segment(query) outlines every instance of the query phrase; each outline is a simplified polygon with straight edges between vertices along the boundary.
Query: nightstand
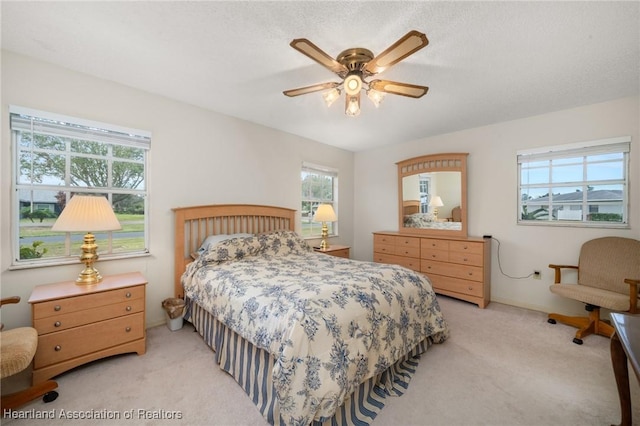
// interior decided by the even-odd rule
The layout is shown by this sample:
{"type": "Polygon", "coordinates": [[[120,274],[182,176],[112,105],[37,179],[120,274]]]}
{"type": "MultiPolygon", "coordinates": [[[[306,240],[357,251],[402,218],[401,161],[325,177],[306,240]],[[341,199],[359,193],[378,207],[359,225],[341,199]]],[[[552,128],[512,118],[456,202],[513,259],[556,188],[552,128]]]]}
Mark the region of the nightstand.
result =
{"type": "Polygon", "coordinates": [[[325,250],[319,249],[321,248],[314,247],[314,251],[338,257],[350,258],[350,247],[341,245],[330,245],[330,247],[325,250]]]}
{"type": "Polygon", "coordinates": [[[95,285],[78,285],[73,281],[35,286],[28,302],[32,305],[32,314],[33,326],[38,332],[38,346],[34,360],[32,382],[36,384],[83,364],[112,355],[135,352],[142,356],[146,351],[145,314],[145,287],[148,281],[141,273],[136,272],[117,275],[105,276],[101,282],[95,285]]]}

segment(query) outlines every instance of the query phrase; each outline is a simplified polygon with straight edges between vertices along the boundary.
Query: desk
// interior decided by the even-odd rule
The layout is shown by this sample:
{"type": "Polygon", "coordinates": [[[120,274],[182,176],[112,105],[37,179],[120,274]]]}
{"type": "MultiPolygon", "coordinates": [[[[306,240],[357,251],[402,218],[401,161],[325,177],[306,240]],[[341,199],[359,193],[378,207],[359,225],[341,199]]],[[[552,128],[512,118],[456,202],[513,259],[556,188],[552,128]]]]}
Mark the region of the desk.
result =
{"type": "Polygon", "coordinates": [[[621,426],[632,426],[631,396],[630,396],[628,366],[627,360],[631,365],[637,378],[640,382],[640,315],[636,315],[616,313],[611,313],[611,318],[615,331],[611,339],[611,358],[618,390],[621,409],[621,426]]]}

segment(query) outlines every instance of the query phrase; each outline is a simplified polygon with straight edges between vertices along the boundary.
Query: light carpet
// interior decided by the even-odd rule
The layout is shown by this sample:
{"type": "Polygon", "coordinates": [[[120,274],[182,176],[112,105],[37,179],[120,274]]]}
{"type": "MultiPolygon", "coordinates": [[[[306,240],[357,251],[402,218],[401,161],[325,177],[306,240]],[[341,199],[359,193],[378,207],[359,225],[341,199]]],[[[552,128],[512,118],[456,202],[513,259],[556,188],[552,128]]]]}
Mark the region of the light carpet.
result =
{"type": "MultiPolygon", "coordinates": [[[[373,426],[400,425],[509,425],[606,425],[620,423],[618,395],[610,359],[609,340],[600,336],[587,336],[582,346],[572,343],[575,328],[559,324],[547,324],[545,314],[492,302],[485,310],[468,303],[445,297],[439,297],[441,307],[451,329],[451,338],[443,344],[434,346],[423,356],[407,392],[400,398],[390,398],[373,426]]],[[[80,424],[105,425],[268,425],[257,409],[234,380],[215,365],[212,352],[190,325],[186,324],[181,330],[172,332],[164,325],[147,330],[147,353],[141,357],[134,354],[116,356],[94,362],[58,376],[60,397],[48,405],[39,400],[17,409],[15,415],[53,415],[51,419],[3,419],[1,424],[20,425],[45,425],[80,424]],[[93,420],[71,418],[88,415],[119,418],[93,420]]],[[[640,386],[633,376],[631,382],[634,424],[640,425],[640,386]]],[[[28,374],[3,383],[3,393],[29,380],[28,374]]]]}

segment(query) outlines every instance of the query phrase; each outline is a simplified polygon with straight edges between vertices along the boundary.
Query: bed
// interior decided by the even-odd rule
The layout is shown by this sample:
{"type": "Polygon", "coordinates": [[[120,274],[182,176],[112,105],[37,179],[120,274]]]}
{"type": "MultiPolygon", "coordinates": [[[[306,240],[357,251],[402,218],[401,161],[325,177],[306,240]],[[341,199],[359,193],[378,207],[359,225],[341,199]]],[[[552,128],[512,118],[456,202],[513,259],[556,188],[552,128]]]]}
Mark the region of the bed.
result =
{"type": "Polygon", "coordinates": [[[401,395],[406,389],[420,357],[432,344],[445,342],[449,332],[428,279],[424,276],[399,266],[362,262],[316,253],[295,231],[295,211],[287,208],[250,205],[215,205],[174,209],[176,221],[175,258],[175,296],[184,298],[187,306],[185,317],[214,351],[216,363],[239,383],[269,423],[281,425],[336,424],[342,425],[369,424],[384,405],[384,399],[390,395],[401,395]],[[216,240],[203,249],[201,244],[210,239],[216,240]]]}

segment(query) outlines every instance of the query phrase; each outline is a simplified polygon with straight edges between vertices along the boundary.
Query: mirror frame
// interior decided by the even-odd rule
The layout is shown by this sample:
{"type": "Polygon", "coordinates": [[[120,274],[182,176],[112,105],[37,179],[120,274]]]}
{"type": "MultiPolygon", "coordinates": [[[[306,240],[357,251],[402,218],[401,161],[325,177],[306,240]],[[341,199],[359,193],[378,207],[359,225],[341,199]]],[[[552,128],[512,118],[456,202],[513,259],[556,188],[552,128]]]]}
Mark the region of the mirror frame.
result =
{"type": "Polygon", "coordinates": [[[467,210],[467,161],[468,153],[445,153],[441,154],[426,155],[405,160],[397,163],[398,173],[398,209],[399,233],[417,234],[436,236],[445,236],[467,238],[468,219],[467,210]],[[461,223],[462,225],[460,230],[453,230],[426,228],[412,228],[404,227],[403,216],[403,178],[409,176],[417,174],[437,172],[442,172],[444,171],[459,171],[461,174],[461,223]]]}

